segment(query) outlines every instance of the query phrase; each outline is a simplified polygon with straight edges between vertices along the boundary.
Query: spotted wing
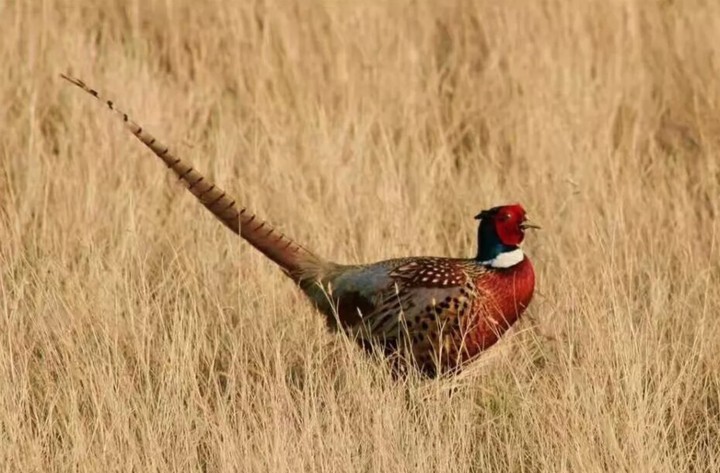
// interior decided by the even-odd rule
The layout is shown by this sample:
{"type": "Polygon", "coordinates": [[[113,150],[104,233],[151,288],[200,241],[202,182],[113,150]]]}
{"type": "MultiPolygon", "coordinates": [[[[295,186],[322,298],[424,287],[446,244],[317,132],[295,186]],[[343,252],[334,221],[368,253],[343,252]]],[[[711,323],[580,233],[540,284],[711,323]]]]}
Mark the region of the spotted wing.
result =
{"type": "MultiPolygon", "coordinates": [[[[458,287],[464,285],[468,280],[470,276],[465,260],[460,260],[444,258],[422,258],[418,259],[414,259],[397,267],[390,272],[390,276],[396,281],[400,283],[407,288],[439,288],[458,287]]],[[[472,272],[477,271],[474,267],[472,272]]]]}
{"type": "Polygon", "coordinates": [[[474,282],[484,269],[475,267],[468,267],[463,260],[439,259],[420,259],[408,262],[395,268],[390,274],[393,281],[393,286],[379,294],[375,302],[373,312],[364,317],[364,336],[391,348],[399,348],[402,344],[410,347],[417,362],[422,365],[429,366],[434,363],[431,358],[443,353],[445,358],[457,358],[462,353],[464,336],[478,294],[474,282]]]}

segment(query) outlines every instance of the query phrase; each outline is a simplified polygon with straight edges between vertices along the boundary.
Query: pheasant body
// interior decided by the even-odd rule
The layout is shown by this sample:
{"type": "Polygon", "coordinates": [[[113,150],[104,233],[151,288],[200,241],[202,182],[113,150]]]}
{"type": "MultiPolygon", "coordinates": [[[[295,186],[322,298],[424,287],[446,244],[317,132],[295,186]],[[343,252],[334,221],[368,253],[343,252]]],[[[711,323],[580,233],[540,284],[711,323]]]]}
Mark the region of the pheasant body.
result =
{"type": "Polygon", "coordinates": [[[425,373],[446,372],[464,364],[498,341],[500,337],[519,317],[528,305],[533,295],[535,278],[532,264],[527,258],[511,268],[494,268],[472,259],[422,257],[394,259],[363,266],[343,266],[325,276],[321,284],[316,284],[305,291],[334,327],[343,329],[360,340],[366,346],[379,346],[391,352],[402,348],[425,373]]]}
{"type": "Polygon", "coordinates": [[[400,354],[429,375],[456,370],[498,341],[501,335],[515,323],[531,301],[535,282],[533,266],[519,248],[525,229],[535,227],[527,223],[524,209],[518,204],[493,208],[479,213],[478,252],[476,259],[464,259],[430,257],[398,258],[365,265],[342,265],[326,261],[277,231],[271,225],[240,206],[221,189],[179,158],[109,101],[77,79],[62,75],[65,79],[102,101],[121,118],[126,127],[173,171],[197,199],[224,224],[280,266],[325,316],[330,326],[346,332],[357,339],[365,348],[380,347],[389,355],[400,354]]]}

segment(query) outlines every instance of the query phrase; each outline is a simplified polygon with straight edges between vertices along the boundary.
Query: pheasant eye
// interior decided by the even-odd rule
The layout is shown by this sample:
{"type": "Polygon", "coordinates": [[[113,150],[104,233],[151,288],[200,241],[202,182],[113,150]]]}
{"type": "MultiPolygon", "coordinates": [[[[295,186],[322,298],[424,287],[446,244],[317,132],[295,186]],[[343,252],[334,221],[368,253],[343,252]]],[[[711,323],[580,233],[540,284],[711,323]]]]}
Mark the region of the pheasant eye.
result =
{"type": "Polygon", "coordinates": [[[511,217],[510,213],[504,213],[500,216],[500,220],[503,222],[505,222],[511,219],[511,217]]]}

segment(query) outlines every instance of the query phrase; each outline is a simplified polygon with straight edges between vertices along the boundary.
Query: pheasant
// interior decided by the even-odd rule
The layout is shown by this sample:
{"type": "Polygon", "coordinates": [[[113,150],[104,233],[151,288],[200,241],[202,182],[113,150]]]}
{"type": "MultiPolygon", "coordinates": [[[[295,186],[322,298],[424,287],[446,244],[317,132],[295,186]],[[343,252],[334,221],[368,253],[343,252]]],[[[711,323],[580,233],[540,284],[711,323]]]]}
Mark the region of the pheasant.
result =
{"type": "Polygon", "coordinates": [[[268,223],[241,206],[221,189],[176,155],[123,112],[79,79],[62,75],[67,80],[95,97],[121,118],[126,127],[176,174],[186,187],[216,218],[279,266],[299,287],[325,317],[330,327],[347,333],[368,350],[379,349],[394,361],[405,360],[404,366],[413,365],[429,376],[458,371],[481,352],[494,344],[518,319],[528,306],[533,296],[535,281],[533,266],[520,247],[527,228],[538,228],[527,220],[524,208],[519,204],[502,205],[480,212],[475,218],[479,220],[477,255],[473,258],[413,257],[394,259],[363,265],[344,265],[325,260],[281,233],[268,223]]]}

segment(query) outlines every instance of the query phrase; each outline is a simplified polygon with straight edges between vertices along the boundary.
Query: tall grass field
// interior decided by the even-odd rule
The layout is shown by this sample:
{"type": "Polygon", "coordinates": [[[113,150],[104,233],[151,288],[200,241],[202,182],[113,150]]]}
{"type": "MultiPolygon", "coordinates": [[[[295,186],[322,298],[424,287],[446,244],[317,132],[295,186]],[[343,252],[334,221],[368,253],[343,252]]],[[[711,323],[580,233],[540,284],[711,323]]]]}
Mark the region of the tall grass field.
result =
{"type": "Polygon", "coordinates": [[[0,471],[159,472],[720,472],[720,2],[708,0],[442,0],[206,0],[0,0],[0,471]],[[348,338],[328,330],[323,319],[278,268],[213,218],[105,107],[59,77],[70,72],[94,87],[242,203],[308,248],[335,262],[360,263],[411,255],[470,257],[476,252],[476,212],[498,204],[521,202],[541,230],[527,235],[524,248],[537,271],[536,295],[521,322],[459,375],[428,380],[416,374],[395,380],[380,356],[368,356],[348,338]]]}

